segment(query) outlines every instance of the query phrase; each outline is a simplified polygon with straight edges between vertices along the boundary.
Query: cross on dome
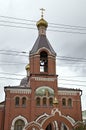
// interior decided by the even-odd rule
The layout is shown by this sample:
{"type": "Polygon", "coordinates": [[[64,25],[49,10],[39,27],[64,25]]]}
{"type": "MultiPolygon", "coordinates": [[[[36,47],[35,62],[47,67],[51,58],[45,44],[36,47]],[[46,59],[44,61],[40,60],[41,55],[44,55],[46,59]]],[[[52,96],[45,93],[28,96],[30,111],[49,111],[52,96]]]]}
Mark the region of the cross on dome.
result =
{"type": "Polygon", "coordinates": [[[45,9],[41,8],[40,11],[41,9],[41,18],[43,18],[44,13],[45,9]]]}

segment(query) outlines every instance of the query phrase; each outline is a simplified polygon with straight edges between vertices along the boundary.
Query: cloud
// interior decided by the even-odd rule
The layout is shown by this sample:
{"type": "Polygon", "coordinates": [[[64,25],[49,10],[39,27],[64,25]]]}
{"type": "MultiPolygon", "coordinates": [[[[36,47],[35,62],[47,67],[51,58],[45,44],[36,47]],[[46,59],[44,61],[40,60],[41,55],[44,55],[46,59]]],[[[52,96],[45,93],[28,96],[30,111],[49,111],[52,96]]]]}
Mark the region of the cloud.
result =
{"type": "Polygon", "coordinates": [[[14,73],[18,73],[22,71],[23,69],[24,71],[24,68],[27,63],[26,60],[27,62],[28,57],[23,54],[16,53],[17,51],[12,52],[14,51],[10,51],[10,48],[8,52],[8,50],[6,51],[2,51],[0,55],[0,60],[1,64],[0,67],[2,70],[2,71],[14,73]]]}
{"type": "Polygon", "coordinates": [[[57,56],[57,65],[60,66],[67,67],[71,69],[71,71],[73,71],[77,73],[82,75],[86,75],[85,72],[86,74],[86,66],[85,68],[86,62],[86,57],[85,59],[86,55],[86,39],[85,41],[84,37],[82,41],[82,37],[78,37],[80,38],[73,40],[71,38],[69,42],[69,38],[65,43],[65,41],[63,38],[63,43],[61,42],[62,43],[58,45],[57,43],[57,53],[58,51],[57,56]],[[58,49],[59,47],[60,49],[60,50],[58,49]],[[60,56],[62,57],[59,57],[60,56]]]}

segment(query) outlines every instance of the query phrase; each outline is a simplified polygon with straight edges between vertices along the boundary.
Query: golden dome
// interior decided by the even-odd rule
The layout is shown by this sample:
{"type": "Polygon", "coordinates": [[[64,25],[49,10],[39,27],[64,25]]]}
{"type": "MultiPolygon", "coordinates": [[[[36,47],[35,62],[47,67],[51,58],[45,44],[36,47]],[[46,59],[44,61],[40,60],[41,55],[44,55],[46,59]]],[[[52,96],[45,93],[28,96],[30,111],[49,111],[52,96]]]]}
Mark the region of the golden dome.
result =
{"type": "Polygon", "coordinates": [[[46,21],[42,18],[37,22],[36,26],[37,24],[37,27],[41,26],[45,26],[47,29],[48,25],[47,21],[46,21]]]}
{"type": "Polygon", "coordinates": [[[25,68],[26,70],[30,70],[30,65],[28,63],[25,68]]]}

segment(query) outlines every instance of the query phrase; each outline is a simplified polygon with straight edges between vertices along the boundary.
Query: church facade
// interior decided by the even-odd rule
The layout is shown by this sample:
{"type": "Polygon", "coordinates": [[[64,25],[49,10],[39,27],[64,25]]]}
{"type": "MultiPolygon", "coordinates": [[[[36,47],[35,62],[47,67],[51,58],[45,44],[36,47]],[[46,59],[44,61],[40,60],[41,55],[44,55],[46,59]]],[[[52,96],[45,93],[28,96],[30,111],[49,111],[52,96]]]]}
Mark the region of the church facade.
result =
{"type": "Polygon", "coordinates": [[[38,37],[29,54],[29,62],[26,67],[27,74],[26,77],[22,79],[19,86],[8,86],[4,87],[5,95],[5,101],[1,102],[0,105],[0,130],[73,130],[74,128],[78,123],[78,122],[82,121],[81,99],[82,90],[78,89],[71,89],[58,87],[58,75],[56,75],[56,52],[55,52],[47,38],[46,34],[46,30],[48,26],[47,20],[46,22],[43,17],[37,22],[38,33],[38,37]]]}

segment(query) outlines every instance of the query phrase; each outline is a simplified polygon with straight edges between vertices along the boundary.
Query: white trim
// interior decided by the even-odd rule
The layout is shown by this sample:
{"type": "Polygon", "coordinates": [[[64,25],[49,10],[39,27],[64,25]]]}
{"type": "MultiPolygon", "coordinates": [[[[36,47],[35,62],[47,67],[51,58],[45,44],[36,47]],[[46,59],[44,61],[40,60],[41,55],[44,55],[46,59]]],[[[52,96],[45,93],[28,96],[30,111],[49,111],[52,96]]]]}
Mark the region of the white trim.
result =
{"type": "Polygon", "coordinates": [[[24,121],[25,125],[28,123],[26,118],[20,115],[16,117],[15,117],[12,122],[11,129],[12,130],[14,130],[14,125],[16,121],[20,119],[24,121]]]}
{"type": "Polygon", "coordinates": [[[78,91],[73,91],[67,90],[69,91],[65,90],[58,90],[58,95],[78,95],[76,94],[81,92],[78,91]]]}
{"type": "Polygon", "coordinates": [[[25,95],[22,96],[16,95],[12,98],[15,99],[17,97],[19,97],[21,99],[25,97],[27,101],[29,98],[25,95]]]}
{"type": "Polygon", "coordinates": [[[68,116],[67,115],[67,119],[70,120],[74,125],[75,121],[72,117],[68,116]]]}
{"type": "Polygon", "coordinates": [[[31,77],[33,78],[37,81],[50,81],[48,82],[52,81],[55,81],[57,79],[55,78],[48,78],[36,77],[31,77]]]}
{"type": "Polygon", "coordinates": [[[39,49],[37,49],[39,50],[34,53],[29,55],[32,56],[38,54],[40,51],[44,49],[44,50],[48,51],[49,54],[55,57],[56,56],[56,52],[55,55],[53,51],[52,53],[48,48],[44,47],[43,47],[39,49]]]}
{"type": "Polygon", "coordinates": [[[61,111],[58,110],[58,108],[53,108],[51,112],[51,115],[55,115],[56,112],[60,114],[58,115],[61,116],[61,111]]]}
{"type": "Polygon", "coordinates": [[[23,88],[22,90],[21,86],[19,89],[15,88],[16,89],[12,88],[6,88],[5,91],[9,90],[10,92],[11,93],[25,94],[31,94],[31,89],[25,89],[23,88]]]}
{"type": "Polygon", "coordinates": [[[0,105],[0,108],[2,108],[6,105],[0,105]]]}
{"type": "Polygon", "coordinates": [[[38,121],[39,120],[43,117],[45,116],[48,117],[49,115],[45,113],[43,115],[39,116],[36,120],[37,123],[38,121]]]}

